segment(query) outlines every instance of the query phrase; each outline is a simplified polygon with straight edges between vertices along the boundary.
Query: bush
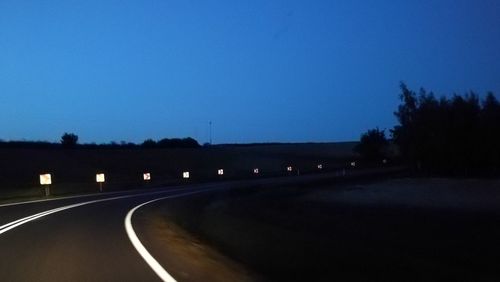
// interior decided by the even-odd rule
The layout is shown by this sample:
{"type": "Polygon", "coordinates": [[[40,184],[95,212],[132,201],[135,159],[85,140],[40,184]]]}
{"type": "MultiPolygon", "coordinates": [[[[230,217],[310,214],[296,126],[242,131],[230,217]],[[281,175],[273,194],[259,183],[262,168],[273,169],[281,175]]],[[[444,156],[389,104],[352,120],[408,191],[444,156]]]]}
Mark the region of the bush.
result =
{"type": "Polygon", "coordinates": [[[194,139],[189,137],[187,138],[182,138],[184,139],[176,138],[171,138],[173,139],[165,138],[158,141],[157,142],[151,139],[148,139],[143,142],[141,146],[145,148],[196,148],[200,147],[199,143],[194,139]]]}
{"type": "Polygon", "coordinates": [[[146,139],[142,144],[141,146],[145,148],[152,148],[156,147],[157,144],[156,141],[155,141],[151,139],[146,139]]]}
{"type": "Polygon", "coordinates": [[[387,148],[388,142],[385,135],[385,131],[374,128],[361,135],[360,142],[355,148],[355,151],[359,153],[363,158],[371,161],[380,160],[385,157],[384,151],[385,152],[387,148]]]}
{"type": "Polygon", "coordinates": [[[76,146],[78,142],[78,137],[76,134],[70,133],[64,133],[61,138],[61,143],[63,147],[68,148],[76,147],[76,146]]]}

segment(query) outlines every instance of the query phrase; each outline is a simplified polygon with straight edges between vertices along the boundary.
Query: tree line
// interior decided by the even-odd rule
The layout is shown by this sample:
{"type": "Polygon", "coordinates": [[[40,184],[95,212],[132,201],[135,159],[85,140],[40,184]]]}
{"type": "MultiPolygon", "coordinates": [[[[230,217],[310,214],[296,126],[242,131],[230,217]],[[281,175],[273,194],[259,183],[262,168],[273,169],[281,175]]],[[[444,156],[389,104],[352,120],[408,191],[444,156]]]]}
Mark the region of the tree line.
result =
{"type": "Polygon", "coordinates": [[[495,175],[499,174],[500,156],[500,103],[491,91],[482,100],[475,92],[470,92],[463,95],[444,96],[437,98],[434,93],[422,89],[417,93],[409,89],[406,84],[401,83],[400,105],[394,113],[399,123],[390,131],[392,140],[386,139],[384,130],[372,129],[362,135],[360,143],[357,147],[357,151],[366,158],[375,159],[384,157],[385,148],[391,143],[397,146],[401,160],[405,162],[416,170],[423,172],[460,176],[487,175],[495,175]]]}
{"type": "Polygon", "coordinates": [[[4,141],[0,140],[0,148],[18,148],[41,149],[75,148],[88,149],[121,149],[128,148],[126,149],[156,148],[160,149],[165,148],[197,148],[202,146],[194,139],[190,137],[184,138],[164,138],[156,141],[152,139],[148,139],[139,144],[124,141],[118,142],[103,143],[99,144],[93,143],[88,143],[82,144],[78,143],[79,137],[73,133],[64,133],[61,137],[60,142],[58,143],[43,141],[4,141]]]}

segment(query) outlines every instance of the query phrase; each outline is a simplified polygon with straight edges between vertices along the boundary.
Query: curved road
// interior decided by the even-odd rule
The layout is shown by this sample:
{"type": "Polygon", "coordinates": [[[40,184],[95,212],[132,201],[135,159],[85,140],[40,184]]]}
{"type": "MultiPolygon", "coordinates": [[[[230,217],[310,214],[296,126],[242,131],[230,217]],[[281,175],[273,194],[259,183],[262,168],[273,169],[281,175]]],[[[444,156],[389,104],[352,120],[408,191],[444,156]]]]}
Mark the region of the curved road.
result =
{"type": "Polygon", "coordinates": [[[147,250],[141,249],[140,230],[135,234],[125,222],[127,215],[133,228],[133,215],[131,210],[142,204],[156,199],[182,197],[220,189],[229,186],[218,184],[206,184],[154,190],[111,193],[67,198],[48,201],[39,201],[15,204],[0,205],[0,281],[7,281],[173,281],[172,277],[161,267],[161,261],[155,266],[155,260],[148,256],[147,250]]]}
{"type": "MultiPolygon", "coordinates": [[[[166,199],[171,199],[238,187],[272,187],[277,185],[321,182],[328,179],[339,178],[338,173],[327,173],[295,177],[281,177],[184,186],[97,194],[11,204],[0,204],[0,281],[176,281],[164,268],[161,261],[156,261],[143,246],[140,240],[140,230],[133,231],[133,212],[148,202],[166,199]]],[[[348,174],[354,177],[362,175],[362,171],[348,174]]],[[[146,241],[144,245],[154,245],[146,241]]]]}

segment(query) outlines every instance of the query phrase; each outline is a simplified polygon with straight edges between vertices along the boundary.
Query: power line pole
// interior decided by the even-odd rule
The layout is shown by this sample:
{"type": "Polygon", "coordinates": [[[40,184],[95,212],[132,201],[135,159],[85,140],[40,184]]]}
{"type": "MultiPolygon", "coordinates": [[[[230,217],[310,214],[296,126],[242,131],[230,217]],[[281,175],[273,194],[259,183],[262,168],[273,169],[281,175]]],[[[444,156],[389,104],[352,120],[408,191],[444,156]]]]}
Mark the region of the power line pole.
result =
{"type": "Polygon", "coordinates": [[[210,138],[209,142],[211,146],[212,144],[212,121],[209,121],[209,140],[210,138]]]}

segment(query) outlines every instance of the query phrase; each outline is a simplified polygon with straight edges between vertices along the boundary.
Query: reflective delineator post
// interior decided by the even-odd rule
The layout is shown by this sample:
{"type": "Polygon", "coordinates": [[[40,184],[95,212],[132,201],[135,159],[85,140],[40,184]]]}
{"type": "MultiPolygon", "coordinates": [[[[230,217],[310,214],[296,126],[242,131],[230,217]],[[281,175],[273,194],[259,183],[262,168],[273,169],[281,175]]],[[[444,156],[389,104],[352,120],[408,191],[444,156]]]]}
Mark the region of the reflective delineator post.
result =
{"type": "Polygon", "coordinates": [[[99,185],[100,192],[104,191],[103,190],[102,186],[105,181],[105,177],[104,173],[98,173],[100,174],[96,174],[96,182],[100,184],[99,185]]]}
{"type": "Polygon", "coordinates": [[[45,191],[45,195],[47,198],[50,194],[51,176],[51,174],[41,174],[40,177],[40,183],[44,188],[45,191]]]}

